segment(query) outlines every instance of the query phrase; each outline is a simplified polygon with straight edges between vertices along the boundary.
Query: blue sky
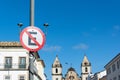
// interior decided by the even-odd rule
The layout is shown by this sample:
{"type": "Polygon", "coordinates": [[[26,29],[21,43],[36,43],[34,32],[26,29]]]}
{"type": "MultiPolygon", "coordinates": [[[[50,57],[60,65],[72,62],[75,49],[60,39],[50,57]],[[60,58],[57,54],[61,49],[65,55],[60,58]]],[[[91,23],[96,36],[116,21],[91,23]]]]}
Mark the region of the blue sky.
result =
{"type": "MultiPolygon", "coordinates": [[[[92,71],[93,73],[98,72],[104,69],[105,64],[108,62],[115,56],[120,52],[120,9],[119,11],[120,5],[119,6],[120,2],[119,0],[35,0],[35,26],[39,27],[40,28],[44,31],[46,30],[43,26],[44,23],[49,23],[50,27],[49,25],[46,38],[46,43],[44,47],[39,51],[41,59],[43,59],[46,65],[45,69],[45,73],[46,73],[49,80],[51,80],[51,66],[57,54],[59,58],[63,66],[63,75],[65,74],[67,70],[70,66],[74,67],[78,74],[82,73],[81,72],[80,66],[84,56],[85,53],[92,65],[92,71]],[[68,65],[65,64],[67,61],[68,65]]],[[[0,32],[0,41],[19,41],[19,29],[17,25],[17,23],[21,22],[25,25],[21,28],[23,29],[29,26],[29,0],[1,0],[0,5],[0,23],[1,27],[0,32]]]]}

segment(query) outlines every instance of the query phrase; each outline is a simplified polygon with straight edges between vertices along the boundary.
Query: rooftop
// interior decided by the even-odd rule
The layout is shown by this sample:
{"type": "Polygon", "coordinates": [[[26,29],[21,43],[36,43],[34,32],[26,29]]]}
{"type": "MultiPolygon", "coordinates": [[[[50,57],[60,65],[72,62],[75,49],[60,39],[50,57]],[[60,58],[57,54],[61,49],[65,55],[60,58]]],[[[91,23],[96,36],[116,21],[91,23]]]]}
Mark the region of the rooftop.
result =
{"type": "Polygon", "coordinates": [[[75,69],[71,67],[67,70],[70,71],[75,71],[75,69]]]}
{"type": "Polygon", "coordinates": [[[116,59],[120,58],[120,53],[119,53],[111,60],[104,66],[105,68],[110,65],[112,65],[110,64],[116,60],[114,59],[116,59]]]}
{"type": "Polygon", "coordinates": [[[0,47],[21,47],[23,46],[19,43],[21,42],[6,42],[8,41],[5,42],[1,41],[0,43],[0,47]]]}

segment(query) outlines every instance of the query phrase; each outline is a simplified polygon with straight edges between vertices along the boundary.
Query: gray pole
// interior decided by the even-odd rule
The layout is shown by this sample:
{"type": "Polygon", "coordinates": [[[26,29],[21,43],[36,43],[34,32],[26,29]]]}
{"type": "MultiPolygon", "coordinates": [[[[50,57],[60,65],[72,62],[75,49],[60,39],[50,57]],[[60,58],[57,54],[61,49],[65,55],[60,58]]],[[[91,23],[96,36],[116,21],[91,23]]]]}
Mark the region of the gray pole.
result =
{"type": "Polygon", "coordinates": [[[34,26],[34,0],[30,0],[30,26],[34,26]]]}
{"type": "MultiPolygon", "coordinates": [[[[29,80],[33,80],[33,57],[35,56],[31,57],[33,53],[34,54],[33,52],[29,52],[29,80]]],[[[34,0],[30,0],[30,26],[33,27],[34,25],[34,0]]]]}
{"type": "Polygon", "coordinates": [[[33,80],[33,57],[32,52],[29,52],[29,80],[33,80]]]}

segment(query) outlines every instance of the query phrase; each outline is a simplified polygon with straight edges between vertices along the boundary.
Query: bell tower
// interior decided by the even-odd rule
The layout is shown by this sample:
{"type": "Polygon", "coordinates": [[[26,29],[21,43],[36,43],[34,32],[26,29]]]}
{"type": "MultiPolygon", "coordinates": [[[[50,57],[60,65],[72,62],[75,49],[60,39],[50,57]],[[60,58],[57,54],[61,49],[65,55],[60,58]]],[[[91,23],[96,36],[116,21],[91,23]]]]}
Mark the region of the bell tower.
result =
{"type": "Polygon", "coordinates": [[[81,72],[82,70],[81,75],[81,80],[87,80],[88,76],[91,72],[91,64],[85,55],[83,61],[81,64],[81,70],[82,68],[81,72]]]}
{"type": "Polygon", "coordinates": [[[58,58],[58,56],[56,56],[56,57],[53,64],[52,65],[52,80],[62,80],[62,66],[58,58]]]}

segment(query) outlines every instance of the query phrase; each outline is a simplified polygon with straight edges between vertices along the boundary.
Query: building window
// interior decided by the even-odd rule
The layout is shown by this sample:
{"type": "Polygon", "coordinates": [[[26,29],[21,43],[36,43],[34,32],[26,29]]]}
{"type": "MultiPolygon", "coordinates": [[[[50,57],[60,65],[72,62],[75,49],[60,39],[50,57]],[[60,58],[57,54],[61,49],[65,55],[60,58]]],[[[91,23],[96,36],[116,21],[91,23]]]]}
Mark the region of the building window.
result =
{"type": "Polygon", "coordinates": [[[58,78],[55,79],[58,80],[58,78]]]}
{"type": "Polygon", "coordinates": [[[20,57],[19,60],[19,68],[26,68],[26,57],[20,57]]]}
{"type": "Polygon", "coordinates": [[[112,71],[114,72],[116,70],[115,65],[114,63],[112,66],[112,71]]]}
{"type": "Polygon", "coordinates": [[[88,72],[88,68],[86,66],[85,71],[86,72],[88,72]]]}
{"type": "Polygon", "coordinates": [[[115,76],[113,79],[113,80],[117,80],[115,76]]]}
{"type": "MultiPolygon", "coordinates": [[[[119,67],[120,67],[120,60],[119,60],[119,67]]],[[[119,68],[120,69],[120,68],[119,68]]]]}
{"type": "Polygon", "coordinates": [[[10,76],[9,75],[4,77],[6,78],[3,80],[10,80],[10,76]]]}
{"type": "Polygon", "coordinates": [[[5,63],[4,67],[7,68],[12,68],[12,57],[5,57],[5,63]]]}
{"type": "Polygon", "coordinates": [[[118,77],[118,80],[120,80],[120,74],[118,77]]]}
{"type": "Polygon", "coordinates": [[[111,68],[108,68],[107,70],[107,74],[110,74],[111,72],[111,68]]]}
{"type": "Polygon", "coordinates": [[[25,80],[25,76],[19,76],[19,80],[25,80]]]}
{"type": "Polygon", "coordinates": [[[117,67],[119,70],[119,61],[117,61],[117,67]]]}
{"type": "Polygon", "coordinates": [[[74,80],[74,76],[70,76],[69,79],[70,80],[74,80]]]}
{"type": "Polygon", "coordinates": [[[85,62],[84,65],[87,66],[87,62],[85,62]]]}
{"type": "Polygon", "coordinates": [[[56,67],[56,73],[58,73],[58,69],[56,67]]]}

